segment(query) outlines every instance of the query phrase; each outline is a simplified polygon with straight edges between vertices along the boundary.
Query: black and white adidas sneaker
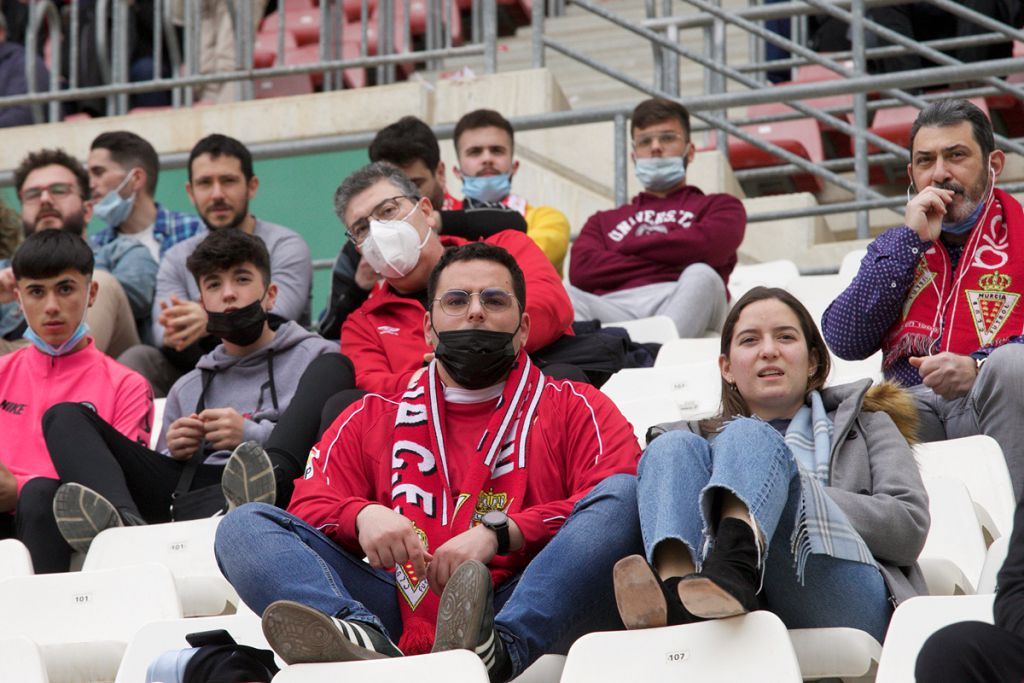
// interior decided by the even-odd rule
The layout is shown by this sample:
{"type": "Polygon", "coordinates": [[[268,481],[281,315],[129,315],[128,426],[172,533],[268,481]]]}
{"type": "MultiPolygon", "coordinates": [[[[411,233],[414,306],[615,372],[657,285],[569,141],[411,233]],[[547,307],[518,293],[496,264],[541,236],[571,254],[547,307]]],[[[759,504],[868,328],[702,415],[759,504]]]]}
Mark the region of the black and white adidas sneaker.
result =
{"type": "Polygon", "coordinates": [[[450,578],[444,589],[440,600],[433,652],[461,649],[471,650],[480,657],[487,669],[491,683],[503,683],[512,677],[512,663],[494,626],[493,592],[491,575],[485,564],[471,559],[459,566],[450,578]]]}
{"type": "Polygon", "coordinates": [[[327,615],[315,609],[294,601],[280,600],[269,605],[263,613],[262,622],[263,631],[273,650],[288,664],[352,661],[404,656],[397,646],[377,628],[364,622],[342,620],[327,615]]]}

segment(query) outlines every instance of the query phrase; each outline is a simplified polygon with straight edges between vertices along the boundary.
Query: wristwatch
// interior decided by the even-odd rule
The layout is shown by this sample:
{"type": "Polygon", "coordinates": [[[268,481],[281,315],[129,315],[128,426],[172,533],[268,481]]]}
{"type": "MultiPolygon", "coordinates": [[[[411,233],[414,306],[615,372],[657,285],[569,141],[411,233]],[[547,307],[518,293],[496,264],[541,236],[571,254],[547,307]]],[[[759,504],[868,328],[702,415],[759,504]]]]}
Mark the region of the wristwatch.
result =
{"type": "Polygon", "coordinates": [[[498,542],[497,555],[505,555],[509,552],[510,546],[509,520],[507,515],[503,512],[499,511],[491,511],[484,514],[481,520],[481,524],[487,528],[495,532],[498,542]]]}

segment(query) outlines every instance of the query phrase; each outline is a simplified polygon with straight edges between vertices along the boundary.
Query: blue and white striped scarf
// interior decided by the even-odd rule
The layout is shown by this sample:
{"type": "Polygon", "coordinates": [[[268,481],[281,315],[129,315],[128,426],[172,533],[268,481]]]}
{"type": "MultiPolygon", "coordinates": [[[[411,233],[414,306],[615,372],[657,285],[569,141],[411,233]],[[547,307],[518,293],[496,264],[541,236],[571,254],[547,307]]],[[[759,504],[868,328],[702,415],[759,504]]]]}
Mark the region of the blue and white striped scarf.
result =
{"type": "Polygon", "coordinates": [[[791,421],[784,438],[798,465],[801,487],[801,495],[791,543],[791,550],[796,560],[797,575],[802,584],[807,560],[810,554],[823,554],[840,559],[855,561],[877,567],[877,563],[863,540],[853,528],[845,514],[827,494],[824,488],[829,482],[833,425],[826,412],[819,392],[813,391],[809,396],[810,405],[803,405],[791,421]]]}

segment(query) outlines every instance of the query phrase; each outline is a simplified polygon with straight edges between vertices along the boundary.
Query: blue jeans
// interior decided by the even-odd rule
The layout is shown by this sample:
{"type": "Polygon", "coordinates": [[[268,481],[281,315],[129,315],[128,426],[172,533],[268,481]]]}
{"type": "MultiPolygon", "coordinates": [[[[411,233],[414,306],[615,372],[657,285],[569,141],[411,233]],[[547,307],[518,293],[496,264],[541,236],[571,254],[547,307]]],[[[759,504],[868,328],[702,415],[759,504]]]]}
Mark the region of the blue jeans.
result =
{"type": "MultiPolygon", "coordinates": [[[[635,477],[617,474],[603,481],[577,503],[561,529],[520,574],[500,586],[495,593],[496,628],[511,658],[515,676],[545,653],[565,653],[574,640],[589,632],[623,628],[615,607],[611,572],[616,560],[640,551],[635,477]]],[[[393,574],[372,567],[303,521],[273,506],[253,502],[228,514],[217,529],[215,551],[221,570],[246,604],[258,614],[277,599],[298,601],[335,617],[371,623],[397,642],[403,629],[393,574]]]]}
{"type": "Polygon", "coordinates": [[[672,538],[685,544],[699,569],[719,517],[715,506],[718,490],[729,491],[745,504],[766,539],[761,606],[777,614],[788,628],[845,626],[864,630],[882,642],[892,611],[885,582],[877,568],[861,563],[841,560],[825,555],[812,555],[806,564],[803,586],[798,579],[790,543],[800,497],[800,481],[794,458],[778,432],[769,424],[749,417],[731,420],[712,443],[695,434],[678,430],[658,437],[646,450],[639,465],[637,493],[641,527],[647,558],[651,561],[657,544],[672,538]]]}

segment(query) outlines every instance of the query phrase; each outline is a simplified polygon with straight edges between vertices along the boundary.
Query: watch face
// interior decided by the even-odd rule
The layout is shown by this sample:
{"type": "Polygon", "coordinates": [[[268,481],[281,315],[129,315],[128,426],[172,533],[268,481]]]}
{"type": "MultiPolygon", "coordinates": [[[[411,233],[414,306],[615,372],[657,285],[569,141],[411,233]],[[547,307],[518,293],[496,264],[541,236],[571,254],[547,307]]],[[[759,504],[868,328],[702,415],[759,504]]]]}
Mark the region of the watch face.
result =
{"type": "Polygon", "coordinates": [[[490,511],[483,516],[481,521],[488,526],[499,526],[507,523],[507,516],[502,511],[490,511]]]}

